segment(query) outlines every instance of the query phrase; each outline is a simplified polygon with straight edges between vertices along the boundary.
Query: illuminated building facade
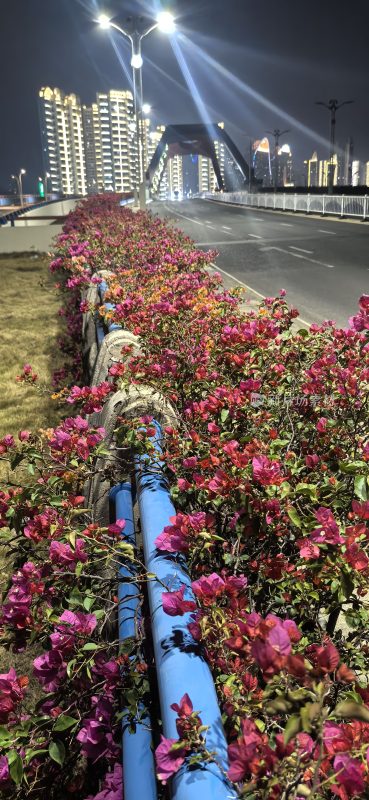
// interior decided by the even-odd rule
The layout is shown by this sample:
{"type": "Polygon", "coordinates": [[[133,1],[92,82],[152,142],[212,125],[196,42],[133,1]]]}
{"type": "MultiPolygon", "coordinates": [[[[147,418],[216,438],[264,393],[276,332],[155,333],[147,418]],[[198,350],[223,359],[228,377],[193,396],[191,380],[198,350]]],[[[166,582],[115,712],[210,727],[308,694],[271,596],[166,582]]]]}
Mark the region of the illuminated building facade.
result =
{"type": "MultiPolygon", "coordinates": [[[[97,93],[96,102],[89,106],[81,106],[79,99],[75,94],[65,95],[60,89],[45,87],[39,91],[39,106],[44,170],[50,173],[51,190],[65,195],[78,194],[91,194],[97,191],[112,191],[123,192],[130,191],[136,184],[137,159],[136,154],[136,129],[134,118],[133,98],[130,91],[111,90],[106,93],[97,93]]],[[[144,159],[146,167],[149,155],[149,138],[150,120],[144,119],[143,125],[144,159]]]]}
{"type": "Polygon", "coordinates": [[[337,185],[338,181],[338,159],[337,154],[333,154],[332,160],[328,159],[319,161],[319,177],[318,186],[323,187],[328,187],[329,183],[329,175],[333,172],[333,185],[337,185]]]}
{"type": "Polygon", "coordinates": [[[111,90],[107,93],[97,93],[97,116],[95,124],[100,148],[100,189],[107,191],[127,192],[131,190],[136,184],[136,161],[135,128],[132,92],[126,91],[111,90]]]}
{"type": "Polygon", "coordinates": [[[284,187],[293,186],[293,170],[292,155],[290,147],[286,142],[278,149],[277,158],[277,186],[284,187]]]}
{"type": "Polygon", "coordinates": [[[263,186],[268,187],[272,186],[272,175],[269,139],[265,137],[263,139],[254,141],[252,146],[253,156],[252,166],[253,168],[255,179],[260,182],[261,181],[263,186]]]}
{"type": "MultiPolygon", "coordinates": [[[[165,130],[165,126],[159,126],[148,134],[148,163],[150,163],[152,157],[163,134],[165,130]]],[[[169,186],[168,182],[169,180],[168,171],[166,168],[161,180],[158,197],[163,200],[167,198],[169,194],[169,186]]]]}
{"type": "Polygon", "coordinates": [[[79,99],[75,94],[65,95],[60,89],[47,87],[43,87],[39,92],[39,111],[41,131],[43,166],[45,171],[49,172],[52,192],[62,193],[66,195],[79,194],[86,194],[86,178],[82,113],[81,105],[79,99]]]}
{"type": "Polygon", "coordinates": [[[354,186],[358,186],[362,185],[362,165],[361,161],[357,160],[353,160],[352,163],[352,178],[351,185],[354,186]]]}
{"type": "Polygon", "coordinates": [[[97,151],[96,147],[94,123],[94,116],[93,107],[82,106],[83,131],[84,139],[84,148],[86,175],[86,188],[87,194],[95,194],[98,190],[97,156],[97,151]]]}

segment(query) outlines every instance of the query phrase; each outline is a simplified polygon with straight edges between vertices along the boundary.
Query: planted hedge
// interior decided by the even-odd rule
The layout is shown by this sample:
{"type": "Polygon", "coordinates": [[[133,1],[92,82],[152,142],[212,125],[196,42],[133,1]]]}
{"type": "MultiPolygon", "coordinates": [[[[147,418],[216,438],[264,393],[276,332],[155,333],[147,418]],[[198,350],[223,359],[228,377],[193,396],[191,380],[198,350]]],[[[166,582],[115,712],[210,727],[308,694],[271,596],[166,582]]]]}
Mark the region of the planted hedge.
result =
{"type": "MultiPolygon", "coordinates": [[[[134,716],[143,697],[149,702],[153,665],[144,624],[139,641],[120,649],[117,641],[104,641],[104,623],[116,601],[116,588],[105,567],[138,558],[143,596],[147,578],[138,553],[120,543],[121,521],[102,529],[92,522],[81,491],[104,452],[103,430],[91,430],[85,415],[100,409],[111,392],[132,384],[150,386],[164,394],[176,409],[179,427],[165,427],[164,461],[177,514],[156,541],[159,550],[187,554],[196,605],[182,591],[163,591],[163,606],[168,615],[189,614],[189,631],[202,645],[215,679],[229,745],[229,778],[242,798],[361,798],[369,796],[368,577],[368,485],[369,297],[364,296],[346,331],[330,322],[292,333],[291,323],[298,313],[288,308],[283,295],[264,300],[257,312],[242,313],[237,291],[224,291],[217,276],[205,269],[214,255],[197,251],[187,238],[157,218],[119,208],[115,195],[86,201],[68,218],[51,267],[63,292],[69,336],[61,343],[67,366],[56,375],[57,397],[76,412],[55,429],[34,433],[20,432],[17,444],[10,436],[0,441],[2,455],[30,476],[0,493],[2,542],[15,560],[16,571],[1,611],[2,642],[18,651],[36,643],[42,653],[34,659],[33,673],[47,695],[27,701],[27,678],[11,672],[0,677],[3,754],[0,759],[0,784],[5,797],[73,797],[120,798],[119,711],[123,694],[134,716]],[[95,312],[80,295],[103,268],[112,271],[105,300],[116,307],[98,309],[105,322],[116,322],[139,336],[141,353],[125,350],[121,362],[112,366],[108,380],[93,389],[82,384],[81,313],[95,312]]],[[[186,696],[172,699],[177,716],[178,740],[162,739],[156,750],[158,776],[164,784],[178,769],[215,756],[207,751],[200,710],[186,696]]],[[[116,438],[132,452],[150,450],[151,418],[120,422],[116,438]]],[[[22,379],[32,381],[32,372],[27,365],[22,379]]]]}

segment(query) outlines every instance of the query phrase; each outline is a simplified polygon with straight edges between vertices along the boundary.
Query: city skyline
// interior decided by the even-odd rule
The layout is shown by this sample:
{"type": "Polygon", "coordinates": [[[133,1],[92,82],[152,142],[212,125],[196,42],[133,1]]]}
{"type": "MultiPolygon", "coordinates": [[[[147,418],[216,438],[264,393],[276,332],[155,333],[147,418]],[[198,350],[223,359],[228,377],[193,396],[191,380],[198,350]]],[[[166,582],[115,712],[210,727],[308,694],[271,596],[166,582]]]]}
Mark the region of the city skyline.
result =
{"type": "MultiPolygon", "coordinates": [[[[71,195],[78,194],[84,195],[107,191],[127,192],[133,190],[137,183],[136,138],[133,96],[129,90],[110,89],[105,93],[96,93],[95,102],[87,107],[75,93],[67,94],[59,87],[42,87],[39,91],[39,110],[43,168],[42,175],[47,177],[41,183],[44,193],[71,195]]],[[[158,190],[163,199],[176,193],[180,195],[202,191],[214,191],[218,186],[214,170],[209,158],[200,155],[193,160],[193,169],[189,168],[191,156],[174,155],[161,173],[158,190]]],[[[162,125],[151,130],[151,119],[147,116],[143,119],[142,132],[145,171],[166,128],[162,125]]],[[[229,160],[224,143],[214,138],[214,147],[223,181],[229,168],[229,160]]],[[[216,127],[224,128],[224,123],[220,121],[216,127]]]]}
{"type": "MultiPolygon", "coordinates": [[[[243,153],[247,153],[247,137],[260,138],[272,127],[290,128],[289,142],[297,160],[305,160],[316,150],[327,158],[329,145],[329,116],[327,111],[314,105],[315,101],[337,96],[339,100],[354,99],[356,104],[337,112],[337,140],[343,147],[349,135],[354,137],[357,160],[367,160],[367,135],[369,116],[365,85],[368,59],[365,34],[369,13],[366,3],[357,0],[350,12],[350,26],[337,12],[337,5],[329,0],[323,6],[314,0],[306,6],[281,0],[277,8],[270,2],[260,5],[234,0],[227,6],[227,15],[220,0],[192,2],[178,0],[170,5],[177,19],[177,34],[172,44],[157,34],[145,43],[143,78],[145,99],[154,106],[155,125],[224,119],[226,128],[243,153]]],[[[41,168],[38,146],[39,135],[35,92],[43,85],[63,86],[66,92],[76,91],[89,105],[96,91],[104,92],[111,86],[130,88],[129,50],[122,38],[97,29],[93,21],[99,11],[109,11],[119,22],[130,12],[154,16],[159,3],[138,2],[122,4],[114,0],[103,5],[91,1],[65,0],[45,8],[44,0],[14,0],[13,5],[3,9],[0,37],[0,56],[4,72],[12,78],[2,88],[3,104],[8,110],[1,123],[0,184],[9,183],[9,174],[26,167],[25,186],[31,189],[41,168]]]]}

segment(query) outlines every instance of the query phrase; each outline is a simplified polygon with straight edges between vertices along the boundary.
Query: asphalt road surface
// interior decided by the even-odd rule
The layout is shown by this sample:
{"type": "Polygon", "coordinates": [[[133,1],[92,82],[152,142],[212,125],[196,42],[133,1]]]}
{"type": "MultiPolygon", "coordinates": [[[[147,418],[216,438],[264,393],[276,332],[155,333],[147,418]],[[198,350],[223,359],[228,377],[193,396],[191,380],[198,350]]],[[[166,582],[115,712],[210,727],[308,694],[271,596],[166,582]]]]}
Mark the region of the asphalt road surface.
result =
{"type": "Polygon", "coordinates": [[[215,248],[219,254],[215,262],[217,269],[225,275],[228,283],[241,284],[264,296],[276,295],[281,288],[286,289],[288,303],[298,308],[302,319],[309,323],[330,319],[345,327],[349,317],[357,311],[357,301],[361,294],[369,292],[369,223],[344,221],[323,217],[306,217],[295,214],[276,213],[204,200],[187,200],[180,202],[155,202],[150,206],[153,212],[170,219],[196,242],[204,250],[215,248]]]}

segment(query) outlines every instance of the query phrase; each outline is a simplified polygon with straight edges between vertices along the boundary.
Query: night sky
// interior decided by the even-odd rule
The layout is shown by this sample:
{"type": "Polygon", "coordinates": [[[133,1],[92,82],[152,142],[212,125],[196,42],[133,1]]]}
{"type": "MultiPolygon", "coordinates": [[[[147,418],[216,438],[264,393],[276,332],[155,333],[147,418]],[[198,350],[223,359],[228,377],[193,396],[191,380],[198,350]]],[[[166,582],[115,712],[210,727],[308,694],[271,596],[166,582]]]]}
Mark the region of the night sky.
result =
{"type": "MultiPolygon", "coordinates": [[[[224,120],[227,130],[247,157],[249,145],[247,137],[262,138],[266,130],[278,127],[291,130],[282,141],[289,141],[296,163],[309,157],[316,148],[321,158],[328,156],[329,112],[314,104],[314,100],[355,100],[354,105],[342,108],[337,114],[337,139],[342,146],[350,134],[354,140],[354,157],[369,161],[369,0],[353,0],[349,3],[336,0],[197,0],[174,0],[169,9],[175,13],[178,27],[174,42],[156,31],[144,41],[144,99],[152,104],[154,124],[224,120]]],[[[154,0],[105,0],[4,0],[0,0],[0,109],[0,192],[10,190],[9,174],[26,168],[25,189],[31,191],[42,168],[37,101],[39,87],[46,85],[77,93],[84,103],[91,104],[97,91],[130,88],[130,47],[119,34],[114,34],[115,49],[109,32],[98,29],[93,20],[97,13],[106,12],[123,25],[126,16],[135,12],[152,18],[161,5],[154,0]]]]}

